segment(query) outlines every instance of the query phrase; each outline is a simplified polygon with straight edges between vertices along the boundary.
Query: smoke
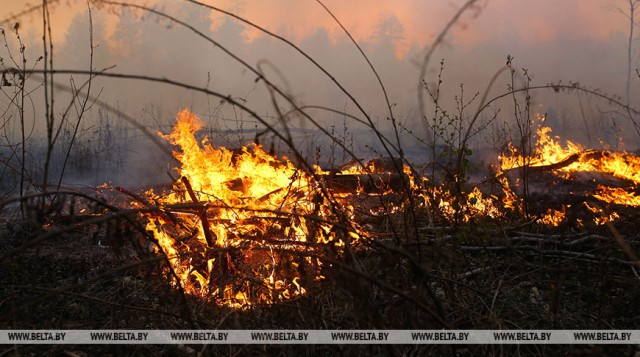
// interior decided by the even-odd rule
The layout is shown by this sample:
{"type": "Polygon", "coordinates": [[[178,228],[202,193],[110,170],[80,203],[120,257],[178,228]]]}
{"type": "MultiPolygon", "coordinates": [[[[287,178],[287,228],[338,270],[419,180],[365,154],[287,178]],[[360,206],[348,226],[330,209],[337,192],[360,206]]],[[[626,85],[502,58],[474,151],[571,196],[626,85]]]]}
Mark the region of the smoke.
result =
{"type": "MultiPolygon", "coordinates": [[[[145,3],[188,24],[208,39],[163,17],[131,9],[107,6],[93,7],[93,69],[170,79],[212,91],[234,99],[277,128],[281,128],[280,114],[291,112],[292,105],[281,98],[276,99],[256,74],[225,53],[220,46],[237,56],[281,88],[297,105],[327,107],[347,115],[316,109],[309,111],[322,129],[346,127],[356,139],[351,143],[355,152],[365,152],[374,146],[370,129],[347,116],[365,120],[364,114],[332,80],[295,50],[279,41],[222,14],[182,2],[158,0],[145,3]]],[[[558,2],[492,0],[479,2],[481,7],[465,15],[434,54],[426,80],[430,86],[436,82],[440,58],[445,62],[441,99],[442,106],[453,113],[463,84],[465,101],[484,93],[492,76],[505,65],[507,55],[513,56],[518,77],[526,68],[534,86],[554,82],[572,82],[613,95],[622,93],[626,78],[626,26],[624,17],[599,0],[570,0],[558,2]]],[[[326,0],[326,4],[343,23],[363,49],[378,72],[386,88],[396,120],[404,126],[399,134],[408,150],[419,155],[425,150],[425,125],[416,107],[419,64],[426,48],[463,2],[419,1],[348,1],[326,0]]],[[[392,136],[390,114],[380,86],[364,59],[338,26],[317,3],[292,1],[221,1],[218,5],[291,40],[325,69],[352,95],[378,128],[392,136]]],[[[154,127],[169,126],[179,109],[188,108],[202,117],[212,129],[236,131],[247,142],[265,125],[240,108],[199,92],[160,83],[138,80],[96,78],[93,84],[93,95],[154,127]]],[[[558,134],[596,144],[601,140],[618,142],[620,138],[632,143],[638,140],[628,121],[611,115],[608,104],[591,97],[571,95],[546,90],[532,93],[532,112],[547,113],[558,134]],[[610,129],[615,121],[618,129],[610,129]]],[[[78,1],[52,7],[55,67],[88,70],[90,61],[89,20],[85,2],[78,1]]],[[[41,20],[33,14],[23,20],[22,33],[31,63],[41,54],[41,20]]],[[[145,146],[126,159],[127,173],[139,180],[135,171],[153,170],[136,164],[148,162],[144,155],[155,151],[145,146]]],[[[509,96],[486,111],[486,118],[499,111],[499,121],[513,123],[513,101],[509,96]]],[[[287,116],[286,125],[310,133],[319,129],[301,116],[287,116]]],[[[37,91],[32,94],[35,111],[30,117],[41,131],[42,95],[37,91]]],[[[308,134],[301,139],[311,152],[316,144],[327,153],[331,144],[308,134]]],[[[505,72],[491,89],[491,98],[508,90],[510,76],[505,72]]],[[[86,127],[99,126],[96,109],[84,118],[86,127]]],[[[475,141],[478,146],[498,146],[486,134],[475,141]]],[[[466,115],[472,115],[479,104],[478,98],[466,110],[466,115]]],[[[59,109],[71,98],[62,94],[57,98],[59,109]]],[[[218,138],[223,145],[237,145],[239,140],[218,138]]],[[[636,81],[631,85],[636,102],[640,92],[636,81]]],[[[15,14],[21,9],[14,4],[3,10],[15,14]]],[[[69,77],[56,76],[60,84],[69,84],[69,77]]],[[[78,83],[87,77],[73,76],[78,83]]],[[[434,112],[430,102],[427,113],[434,112]]]]}

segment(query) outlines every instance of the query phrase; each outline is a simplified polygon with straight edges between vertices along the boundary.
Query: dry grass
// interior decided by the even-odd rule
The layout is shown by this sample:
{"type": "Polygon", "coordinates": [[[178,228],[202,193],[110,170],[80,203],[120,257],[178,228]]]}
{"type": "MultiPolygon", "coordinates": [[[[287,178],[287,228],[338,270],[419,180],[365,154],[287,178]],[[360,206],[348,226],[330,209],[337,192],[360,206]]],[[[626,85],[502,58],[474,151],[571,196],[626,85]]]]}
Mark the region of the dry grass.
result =
{"type": "MultiPolygon", "coordinates": [[[[25,222],[5,221],[0,230],[0,240],[4,259],[0,271],[0,329],[436,329],[446,327],[457,329],[635,329],[640,322],[634,311],[640,302],[640,282],[608,228],[591,226],[578,230],[568,225],[553,229],[525,222],[515,222],[507,227],[498,222],[480,221],[455,227],[428,228],[426,219],[418,222],[419,240],[399,239],[388,229],[390,221],[401,228],[407,213],[398,212],[376,223],[368,222],[373,239],[344,259],[326,265],[323,271],[326,279],[311,285],[306,296],[286,303],[251,307],[245,310],[234,310],[183,295],[169,284],[162,260],[146,250],[146,238],[134,229],[118,230],[105,224],[87,225],[52,236],[28,249],[20,249],[25,243],[42,235],[43,231],[25,222]]],[[[185,355],[201,351],[205,354],[273,354],[332,355],[338,353],[351,355],[394,354],[442,355],[515,354],[530,355],[589,352],[628,355],[634,352],[634,346],[593,347],[577,346],[303,346],[61,346],[5,346],[4,351],[12,355],[76,353],[126,355],[163,353],[185,355]]],[[[631,209],[624,213],[627,218],[616,225],[624,236],[635,237],[636,217],[631,209]]],[[[631,248],[638,250],[637,240],[630,240],[631,248]]]]}

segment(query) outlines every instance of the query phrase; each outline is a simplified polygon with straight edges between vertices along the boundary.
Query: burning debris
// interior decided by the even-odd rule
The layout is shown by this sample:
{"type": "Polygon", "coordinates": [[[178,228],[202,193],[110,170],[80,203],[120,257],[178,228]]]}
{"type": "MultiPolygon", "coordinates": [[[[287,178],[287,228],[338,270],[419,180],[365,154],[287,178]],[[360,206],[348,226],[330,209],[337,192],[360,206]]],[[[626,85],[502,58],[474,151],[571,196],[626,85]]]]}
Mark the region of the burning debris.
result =
{"type": "MultiPolygon", "coordinates": [[[[241,308],[251,305],[276,303],[304,295],[312,282],[323,279],[323,257],[339,253],[344,246],[358,245],[366,234],[358,214],[363,209],[354,206],[353,194],[368,197],[391,195],[405,189],[415,197],[420,197],[418,205],[433,210],[446,221],[466,222],[479,219],[500,220],[511,214],[523,214],[523,199],[510,188],[524,184],[512,174],[526,167],[532,172],[545,172],[567,181],[577,172],[595,172],[637,185],[640,180],[640,158],[629,153],[589,150],[570,142],[564,147],[551,137],[549,127],[540,127],[534,153],[527,158],[512,146],[508,154],[499,157],[499,171],[494,179],[501,191],[495,194],[483,193],[477,185],[467,192],[454,194],[444,186],[434,186],[397,159],[377,159],[336,170],[323,170],[317,167],[313,173],[296,168],[286,157],[278,158],[265,153],[258,144],[235,150],[214,148],[207,137],[199,143],[195,135],[203,126],[196,116],[185,110],[178,114],[176,125],[170,134],[161,136],[179,149],[173,153],[181,165],[177,170],[181,178],[174,183],[172,189],[162,192],[148,191],[132,204],[137,206],[154,205],[161,210],[145,211],[146,226],[157,242],[157,250],[167,256],[174,282],[190,294],[215,301],[219,305],[241,308]]],[[[536,215],[538,223],[553,227],[565,223],[571,209],[578,205],[591,214],[596,225],[620,218],[616,212],[607,213],[596,204],[580,204],[564,203],[556,209],[548,208],[536,215]]],[[[588,197],[609,204],[639,206],[640,200],[633,190],[603,185],[599,185],[588,197]]],[[[379,208],[368,209],[376,216],[389,215],[406,208],[406,202],[401,199],[394,201],[381,213],[379,208]]]]}
{"type": "Polygon", "coordinates": [[[354,208],[343,202],[339,207],[321,192],[319,183],[312,175],[298,169],[285,158],[279,159],[267,154],[257,145],[236,151],[213,147],[206,138],[199,144],[194,135],[203,126],[196,116],[187,111],[178,113],[176,124],[172,133],[163,137],[179,148],[174,154],[182,165],[178,170],[181,177],[170,192],[159,193],[149,190],[145,195],[147,200],[154,202],[162,208],[162,213],[147,213],[147,229],[152,232],[162,252],[168,256],[171,268],[184,290],[193,295],[213,299],[221,305],[243,307],[253,304],[273,303],[304,295],[308,282],[322,279],[322,262],[314,252],[356,243],[362,235],[360,228],[350,220],[354,208]]]}
{"type": "MultiPolygon", "coordinates": [[[[591,198],[608,205],[627,206],[638,206],[640,201],[636,195],[637,187],[640,182],[640,157],[632,153],[603,150],[587,149],[580,145],[569,141],[564,146],[559,143],[559,138],[551,135],[551,128],[540,125],[536,132],[538,139],[535,144],[532,154],[528,156],[523,155],[518,148],[510,146],[508,154],[499,156],[499,167],[498,177],[502,177],[511,172],[520,172],[526,167],[529,175],[546,172],[551,173],[554,177],[565,181],[570,188],[569,195],[584,195],[583,200],[591,198]],[[578,192],[578,185],[586,186],[584,192],[578,192]],[[585,183],[596,183],[595,188],[585,183]]],[[[561,210],[550,209],[539,218],[541,222],[550,226],[557,226],[564,220],[567,210],[572,204],[563,205],[561,210]]],[[[594,214],[594,222],[601,224],[618,219],[620,217],[617,211],[605,214],[602,208],[596,208],[585,201],[582,206],[594,214]]],[[[523,183],[517,177],[515,185],[519,186],[523,183]]]]}

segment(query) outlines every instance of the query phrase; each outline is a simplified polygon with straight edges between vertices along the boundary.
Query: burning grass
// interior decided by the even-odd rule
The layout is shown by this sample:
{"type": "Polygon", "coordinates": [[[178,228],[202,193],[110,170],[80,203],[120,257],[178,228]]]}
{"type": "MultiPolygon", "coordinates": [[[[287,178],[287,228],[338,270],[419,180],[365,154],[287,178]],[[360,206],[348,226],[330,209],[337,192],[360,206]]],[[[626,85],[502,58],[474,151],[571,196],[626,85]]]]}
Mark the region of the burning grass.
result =
{"type": "MultiPolygon", "coordinates": [[[[162,136],[175,146],[179,178],[169,188],[148,190],[140,196],[122,189],[95,188],[100,199],[69,200],[74,194],[57,197],[63,202],[47,215],[38,214],[39,200],[33,200],[33,220],[46,224],[4,228],[1,279],[4,299],[0,304],[5,328],[213,328],[338,329],[513,328],[534,329],[635,328],[639,322],[633,311],[640,295],[637,278],[638,220],[634,196],[632,176],[620,174],[634,170],[635,156],[627,153],[564,150],[554,161],[533,161],[530,186],[570,187],[567,193],[534,193],[527,215],[519,191],[517,150],[512,152],[512,161],[489,183],[456,193],[445,185],[434,185],[405,166],[403,174],[390,172],[381,159],[335,172],[317,169],[312,173],[299,169],[286,159],[269,156],[258,145],[235,150],[214,147],[207,139],[197,142],[198,121],[190,112],[180,112],[174,132],[162,136]],[[571,164],[585,161],[578,166],[612,178],[601,183],[581,182],[580,172],[564,170],[571,164]],[[604,164],[617,156],[629,164],[612,171],[604,164]],[[69,312],[63,320],[52,311],[69,312]],[[608,198],[609,191],[625,199],[608,198]],[[361,180],[373,177],[369,184],[361,180]]],[[[436,353],[485,354],[517,352],[507,346],[475,346],[462,349],[443,346],[436,353]]],[[[580,347],[530,346],[527,351],[553,354],[579,351],[580,347]]],[[[344,352],[340,347],[317,346],[303,351],[307,354],[344,352]]],[[[428,352],[417,347],[389,347],[389,353],[428,352]]],[[[186,354],[195,351],[190,347],[171,353],[186,354]]],[[[145,347],[151,353],[173,349],[145,347]]],[[[232,351],[265,352],[254,347],[232,351]]]]}
{"type": "MultiPolygon", "coordinates": [[[[336,194],[323,178],[329,173],[317,168],[313,174],[297,168],[287,159],[268,155],[258,145],[234,150],[213,147],[206,137],[199,143],[194,136],[202,126],[193,114],[182,110],[172,133],[161,136],[179,149],[174,154],[182,165],[177,169],[180,176],[170,191],[159,193],[150,190],[145,193],[145,202],[154,202],[160,209],[143,214],[147,221],[146,226],[157,242],[157,251],[167,256],[175,284],[191,295],[232,308],[247,308],[252,305],[276,304],[304,296],[310,287],[324,278],[325,268],[345,254],[353,254],[352,249],[370,248],[380,232],[356,218],[358,210],[351,203],[356,196],[371,196],[372,192],[364,192],[360,180],[350,194],[336,194]]],[[[396,200],[369,208],[370,217],[381,217],[394,226],[393,217],[411,209],[418,213],[432,211],[435,217],[450,223],[497,222],[521,217],[524,212],[523,199],[511,189],[511,184],[517,189],[522,183],[518,178],[510,180],[505,173],[518,171],[526,162],[530,170],[538,169],[562,180],[571,180],[571,174],[578,172],[595,172],[635,183],[635,168],[640,159],[628,153],[587,150],[570,142],[564,147],[550,137],[550,128],[540,127],[534,156],[526,159],[512,146],[509,155],[500,156],[500,169],[495,179],[499,191],[495,194],[483,193],[477,185],[467,193],[454,194],[444,186],[433,186],[425,179],[419,179],[411,169],[404,167],[405,191],[421,199],[411,205],[403,194],[380,186],[376,197],[399,196],[396,200]]],[[[605,212],[597,202],[567,202],[555,208],[541,209],[531,217],[540,224],[549,227],[583,227],[589,219],[599,226],[620,218],[619,212],[605,212]]],[[[599,185],[597,191],[582,195],[616,206],[633,206],[634,194],[623,189],[599,185]]],[[[392,166],[385,167],[379,159],[364,166],[355,165],[330,175],[343,177],[391,174],[392,166]]]]}
{"type": "MultiPolygon", "coordinates": [[[[537,131],[537,139],[531,156],[523,156],[518,148],[509,145],[508,153],[499,156],[498,178],[510,172],[521,174],[525,168],[528,172],[549,172],[553,177],[546,177],[547,182],[542,182],[543,185],[550,185],[560,191],[558,181],[564,181],[566,186],[574,186],[568,193],[571,196],[595,199],[595,203],[590,203],[585,200],[572,205],[569,201],[558,210],[549,208],[546,212],[540,212],[539,216],[543,223],[552,226],[556,226],[563,222],[568,209],[585,209],[594,214],[593,221],[600,225],[620,218],[620,214],[614,211],[608,213],[596,206],[605,205],[610,208],[630,206],[634,207],[638,205],[636,191],[640,182],[640,157],[632,153],[590,149],[569,141],[562,145],[559,137],[553,137],[551,128],[539,124],[537,131]],[[588,180],[580,178],[587,175],[588,180]]],[[[523,183],[518,175],[511,176],[517,188],[531,183],[523,183]]],[[[505,196],[510,196],[505,185],[505,196]]],[[[544,118],[540,118],[540,123],[544,123],[544,118]]]]}

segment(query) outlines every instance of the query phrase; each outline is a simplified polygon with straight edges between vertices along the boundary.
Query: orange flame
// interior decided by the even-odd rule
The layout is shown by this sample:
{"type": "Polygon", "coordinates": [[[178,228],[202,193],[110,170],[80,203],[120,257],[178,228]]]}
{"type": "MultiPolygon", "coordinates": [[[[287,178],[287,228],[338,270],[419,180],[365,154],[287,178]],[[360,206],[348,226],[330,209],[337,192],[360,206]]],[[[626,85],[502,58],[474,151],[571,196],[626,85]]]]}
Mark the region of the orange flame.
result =
{"type": "MultiPolygon", "coordinates": [[[[540,126],[535,133],[538,137],[533,154],[529,159],[529,165],[533,167],[557,164],[567,160],[571,162],[554,171],[561,173],[580,172],[599,172],[640,184],[640,157],[624,151],[620,152],[587,150],[582,146],[567,140],[565,147],[557,141],[558,137],[554,137],[550,135],[552,131],[550,127],[540,126]]],[[[513,168],[524,166],[525,158],[519,153],[517,148],[510,147],[511,155],[507,156],[499,156],[500,167],[503,172],[513,168]]]]}
{"type": "MultiPolygon", "coordinates": [[[[520,153],[518,148],[511,146],[509,155],[499,155],[500,172],[504,172],[514,168],[521,167],[526,163],[532,167],[541,166],[549,166],[549,170],[561,177],[570,178],[570,173],[585,172],[598,173],[629,181],[636,185],[640,183],[640,157],[624,151],[620,152],[614,152],[606,150],[590,150],[568,140],[564,146],[559,143],[559,137],[551,137],[552,128],[541,126],[535,131],[538,138],[531,156],[526,158],[520,153]]],[[[634,193],[621,188],[599,185],[596,193],[591,196],[607,203],[630,206],[640,206],[640,198],[634,193]]],[[[608,215],[603,215],[599,210],[587,205],[590,210],[598,215],[594,220],[598,225],[619,218],[618,213],[614,212],[608,215]]],[[[559,212],[553,212],[549,211],[541,221],[551,225],[556,225],[559,212]]],[[[545,118],[540,118],[542,122],[545,118]]]]}
{"type": "Polygon", "coordinates": [[[567,206],[563,205],[560,211],[552,209],[548,209],[546,213],[541,216],[540,222],[548,226],[552,227],[556,227],[565,221],[566,217],[566,210],[567,206]]]}
{"type": "MultiPolygon", "coordinates": [[[[182,163],[178,171],[184,180],[175,183],[172,191],[158,196],[151,190],[146,193],[150,201],[158,202],[167,215],[148,214],[147,229],[153,233],[159,245],[159,249],[168,256],[171,267],[187,293],[210,298],[222,305],[238,308],[253,304],[270,303],[286,300],[305,294],[304,281],[321,279],[321,261],[312,253],[322,245],[344,245],[346,240],[357,241],[362,233],[354,223],[335,225],[336,215],[326,197],[320,193],[313,176],[298,169],[285,158],[280,159],[266,154],[257,144],[234,151],[223,148],[214,148],[206,137],[199,144],[194,135],[203,126],[198,118],[186,109],[178,113],[176,125],[170,135],[160,135],[181,150],[173,154],[182,163]]],[[[351,207],[347,204],[343,207],[346,218],[353,214],[351,207]]]]}
{"type": "Polygon", "coordinates": [[[633,192],[629,192],[621,188],[607,187],[608,186],[599,185],[597,190],[593,197],[605,202],[613,203],[630,206],[636,207],[640,206],[640,196],[638,196],[633,192]]]}

